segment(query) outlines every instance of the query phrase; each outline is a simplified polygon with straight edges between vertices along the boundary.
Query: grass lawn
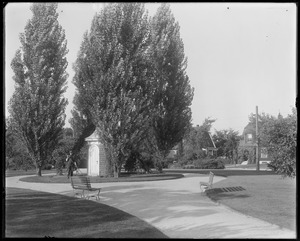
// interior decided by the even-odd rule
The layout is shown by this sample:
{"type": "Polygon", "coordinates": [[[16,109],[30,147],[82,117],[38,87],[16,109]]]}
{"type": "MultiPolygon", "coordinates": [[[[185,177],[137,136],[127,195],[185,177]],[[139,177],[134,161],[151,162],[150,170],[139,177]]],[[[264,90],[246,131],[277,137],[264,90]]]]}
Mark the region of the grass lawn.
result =
{"type": "Polygon", "coordinates": [[[216,175],[225,177],[234,176],[248,176],[255,175],[255,176],[259,175],[263,175],[263,176],[268,175],[272,175],[276,174],[272,171],[267,171],[263,170],[259,171],[248,169],[241,170],[237,169],[165,169],[163,170],[169,173],[190,173],[205,174],[209,174],[210,170],[211,171],[216,175]]]}
{"type": "Polygon", "coordinates": [[[296,180],[288,178],[283,179],[280,175],[276,175],[227,175],[227,179],[216,183],[213,185],[213,189],[208,191],[207,194],[211,199],[247,215],[261,219],[288,229],[295,230],[296,228],[296,180]]]}
{"type": "MultiPolygon", "coordinates": [[[[97,183],[114,182],[127,182],[146,181],[150,181],[167,180],[181,178],[184,176],[181,174],[172,173],[172,174],[163,173],[161,174],[144,174],[122,175],[118,178],[106,178],[97,176],[93,176],[89,177],[92,184],[93,183],[97,183]]],[[[22,178],[19,180],[26,182],[50,183],[70,183],[70,179],[67,178],[67,175],[58,175],[55,174],[51,175],[45,175],[40,177],[38,176],[31,176],[22,178]]]]}
{"type": "MultiPolygon", "coordinates": [[[[178,173],[163,173],[143,174],[127,173],[123,172],[118,179],[113,177],[107,178],[96,176],[90,177],[91,184],[92,183],[118,182],[127,182],[146,181],[150,181],[167,180],[181,178],[184,176],[178,173]]],[[[70,179],[68,179],[66,174],[66,170],[64,170],[63,175],[56,175],[56,170],[55,169],[51,170],[43,170],[41,177],[37,176],[25,177],[19,180],[26,182],[49,183],[70,183],[70,179]]],[[[22,170],[5,170],[6,177],[20,176],[27,175],[36,175],[36,170],[30,170],[26,171],[22,170]]]]}
{"type": "Polygon", "coordinates": [[[93,201],[80,199],[72,197],[35,191],[26,189],[12,188],[6,188],[5,228],[5,237],[40,237],[38,238],[49,237],[92,238],[168,238],[162,232],[136,217],[115,208],[93,201]]]}
{"type": "MultiPolygon", "coordinates": [[[[18,176],[27,175],[34,175],[36,174],[36,170],[34,169],[35,170],[30,169],[32,170],[26,170],[28,171],[22,170],[5,170],[5,173],[6,177],[18,176]]],[[[54,169],[52,170],[42,170],[42,174],[45,174],[54,173],[57,171],[54,169]]]]}

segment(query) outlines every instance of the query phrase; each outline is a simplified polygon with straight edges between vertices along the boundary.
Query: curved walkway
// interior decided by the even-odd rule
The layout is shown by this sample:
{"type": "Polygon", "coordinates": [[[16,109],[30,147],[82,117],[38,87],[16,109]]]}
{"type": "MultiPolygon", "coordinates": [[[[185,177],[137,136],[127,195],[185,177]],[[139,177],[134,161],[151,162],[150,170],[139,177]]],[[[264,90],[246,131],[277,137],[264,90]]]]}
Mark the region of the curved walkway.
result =
{"type": "MultiPolygon", "coordinates": [[[[247,216],[232,210],[222,205],[212,202],[208,197],[200,194],[199,181],[207,181],[207,176],[196,174],[185,174],[184,178],[169,180],[146,182],[138,182],[92,183],[92,187],[102,187],[100,202],[117,208],[133,215],[147,222],[160,230],[170,238],[296,238],[295,232],[252,217],[247,216]]],[[[15,187],[60,194],[65,195],[72,195],[71,184],[52,184],[23,182],[19,180],[22,176],[16,177],[6,177],[6,187],[15,187]]],[[[214,183],[224,179],[224,177],[214,176],[214,183]]]]}

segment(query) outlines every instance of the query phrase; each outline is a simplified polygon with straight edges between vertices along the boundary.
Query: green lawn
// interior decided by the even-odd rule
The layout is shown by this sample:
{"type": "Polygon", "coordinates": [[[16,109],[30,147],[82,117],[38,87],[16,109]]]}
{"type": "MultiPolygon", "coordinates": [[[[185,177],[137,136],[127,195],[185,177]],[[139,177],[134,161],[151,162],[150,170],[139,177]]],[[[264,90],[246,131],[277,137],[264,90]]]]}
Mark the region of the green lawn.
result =
{"type": "MultiPolygon", "coordinates": [[[[181,178],[184,176],[178,173],[161,173],[145,174],[125,173],[121,173],[119,178],[110,177],[106,178],[97,176],[90,177],[91,184],[92,183],[118,182],[127,182],[146,181],[150,181],[167,180],[181,178]]],[[[21,178],[20,180],[26,182],[49,183],[70,183],[70,179],[67,178],[66,172],[64,169],[63,175],[56,175],[55,169],[53,170],[43,170],[42,176],[33,176],[21,178]]],[[[34,175],[36,174],[35,170],[21,171],[23,170],[6,170],[6,177],[29,175],[34,175]]]]}
{"type": "MultiPolygon", "coordinates": [[[[35,170],[30,169],[32,170],[26,170],[28,171],[22,170],[6,170],[5,173],[6,177],[18,176],[27,175],[34,175],[36,174],[36,170],[34,169],[35,170]]],[[[56,173],[56,170],[54,169],[52,170],[42,170],[42,174],[56,173]]]]}
{"type": "Polygon", "coordinates": [[[65,237],[74,238],[169,238],[158,230],[137,217],[131,215],[115,208],[93,201],[80,199],[72,197],[35,191],[26,189],[12,188],[7,188],[5,210],[5,237],[41,238],[46,237],[54,237],[61,238],[65,237]]]}
{"type": "MultiPolygon", "coordinates": [[[[96,183],[115,182],[127,182],[146,181],[150,181],[167,180],[181,178],[184,176],[182,174],[178,174],[174,173],[172,174],[150,174],[130,175],[122,176],[118,178],[106,178],[95,176],[90,177],[89,176],[91,183],[96,183]]],[[[70,183],[70,179],[68,179],[66,175],[59,175],[53,174],[55,175],[45,175],[40,177],[38,176],[34,176],[24,177],[19,180],[26,182],[48,183],[70,183]]]]}
{"type": "Polygon", "coordinates": [[[259,175],[263,175],[263,176],[268,175],[272,175],[276,174],[272,171],[267,171],[263,170],[259,171],[246,169],[245,170],[233,169],[164,169],[165,172],[172,173],[190,173],[205,174],[209,174],[210,170],[211,171],[216,175],[225,177],[234,176],[244,176],[259,175]]]}
{"type": "Polygon", "coordinates": [[[296,230],[296,180],[288,178],[282,179],[281,175],[276,175],[228,175],[226,180],[215,183],[212,190],[208,191],[207,195],[213,200],[225,205],[244,214],[249,215],[292,230],[296,230]]]}
{"type": "MultiPolygon", "coordinates": [[[[271,171],[242,170],[226,169],[216,169],[212,170],[208,169],[203,170],[197,169],[186,169],[174,170],[165,169],[166,174],[156,175],[134,175],[122,177],[118,179],[101,179],[98,177],[92,177],[91,182],[120,181],[131,181],[164,180],[160,178],[170,179],[172,173],[174,178],[182,177],[182,173],[190,173],[207,174],[212,171],[217,175],[227,177],[225,180],[215,183],[212,190],[207,193],[210,198],[244,214],[258,218],[291,230],[295,230],[296,208],[296,183],[295,179],[284,178],[271,171]]],[[[50,175],[51,176],[33,177],[25,177],[23,181],[46,182],[69,182],[66,176],[62,176],[50,175]]]]}

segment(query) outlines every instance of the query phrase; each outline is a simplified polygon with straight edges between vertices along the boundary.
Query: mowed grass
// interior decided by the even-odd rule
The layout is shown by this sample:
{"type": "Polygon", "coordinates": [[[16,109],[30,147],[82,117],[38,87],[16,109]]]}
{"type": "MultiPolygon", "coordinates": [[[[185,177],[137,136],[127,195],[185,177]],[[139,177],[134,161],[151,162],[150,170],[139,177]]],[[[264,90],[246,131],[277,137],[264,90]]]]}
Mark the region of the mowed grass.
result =
{"type": "Polygon", "coordinates": [[[47,237],[66,238],[168,238],[162,232],[136,217],[115,208],[93,201],[80,199],[72,197],[35,191],[26,189],[12,188],[7,188],[5,215],[5,237],[40,238],[47,237]]]}
{"type": "MultiPolygon", "coordinates": [[[[90,176],[89,178],[91,183],[96,183],[117,182],[129,182],[146,181],[150,181],[167,180],[181,178],[184,176],[182,174],[178,174],[172,173],[174,174],[148,174],[132,175],[120,176],[119,178],[109,177],[106,178],[97,176],[90,176]]],[[[34,176],[24,177],[19,180],[25,182],[47,183],[70,183],[70,178],[67,177],[67,175],[60,175],[52,174],[54,175],[34,176]]]]}
{"type": "Polygon", "coordinates": [[[249,176],[256,175],[254,176],[260,175],[264,175],[262,176],[269,175],[274,175],[276,174],[272,171],[261,170],[259,171],[248,169],[241,170],[239,169],[165,169],[163,170],[169,173],[189,173],[206,174],[208,175],[210,171],[214,173],[216,175],[225,177],[234,176],[249,176]]]}
{"type": "Polygon", "coordinates": [[[213,184],[213,189],[208,191],[207,194],[212,200],[216,201],[244,214],[261,219],[287,229],[296,230],[296,180],[288,178],[283,179],[280,175],[276,175],[227,175],[227,179],[221,181],[213,184]]]}
{"type": "MultiPolygon", "coordinates": [[[[146,181],[150,181],[167,180],[180,178],[185,177],[181,174],[177,173],[160,173],[142,174],[130,173],[122,172],[119,177],[120,178],[109,177],[89,176],[91,183],[95,183],[118,182],[129,182],[146,181]]],[[[36,176],[35,170],[21,171],[23,170],[6,170],[6,177],[21,176],[27,176],[29,177],[24,177],[19,180],[26,182],[47,183],[70,183],[70,178],[67,177],[66,170],[64,170],[63,175],[56,175],[55,170],[53,170],[43,170],[42,176],[36,176]],[[35,176],[29,176],[33,174],[35,176]]],[[[81,175],[86,175],[85,173],[81,175]]]]}
{"type": "MultiPolygon", "coordinates": [[[[27,175],[34,175],[36,174],[36,170],[31,169],[26,171],[24,170],[6,170],[5,173],[6,177],[20,176],[27,175]]],[[[54,169],[52,170],[42,170],[42,174],[45,174],[54,173],[57,171],[54,169]]]]}
{"type": "Polygon", "coordinates": [[[262,170],[258,171],[254,170],[250,170],[246,168],[242,170],[230,168],[231,169],[177,169],[169,170],[169,172],[176,173],[191,173],[204,174],[208,175],[211,170],[217,176],[227,177],[226,179],[213,184],[213,189],[206,194],[214,201],[218,202],[244,214],[261,219],[284,228],[292,230],[296,230],[296,179],[284,178],[272,171],[268,171],[262,170]]]}

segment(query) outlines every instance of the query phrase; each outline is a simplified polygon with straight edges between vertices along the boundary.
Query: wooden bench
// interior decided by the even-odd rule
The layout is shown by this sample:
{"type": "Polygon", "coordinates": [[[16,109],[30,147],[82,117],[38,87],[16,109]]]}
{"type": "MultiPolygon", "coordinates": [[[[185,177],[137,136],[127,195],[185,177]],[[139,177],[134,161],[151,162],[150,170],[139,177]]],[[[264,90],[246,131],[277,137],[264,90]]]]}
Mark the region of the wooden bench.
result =
{"type": "Polygon", "coordinates": [[[96,197],[96,200],[100,200],[100,194],[101,188],[92,188],[91,185],[89,177],[85,176],[72,176],[71,179],[71,185],[73,189],[74,195],[78,194],[76,190],[80,190],[81,194],[80,192],[81,199],[82,198],[88,199],[93,196],[96,197]],[[89,192],[95,192],[91,195],[88,195],[91,193],[89,192]],[[84,193],[86,192],[87,194],[84,193]]]}
{"type": "Polygon", "coordinates": [[[209,178],[208,182],[200,182],[200,189],[202,193],[206,191],[204,190],[211,189],[213,185],[213,183],[214,173],[212,172],[209,173],[209,178]]]}

